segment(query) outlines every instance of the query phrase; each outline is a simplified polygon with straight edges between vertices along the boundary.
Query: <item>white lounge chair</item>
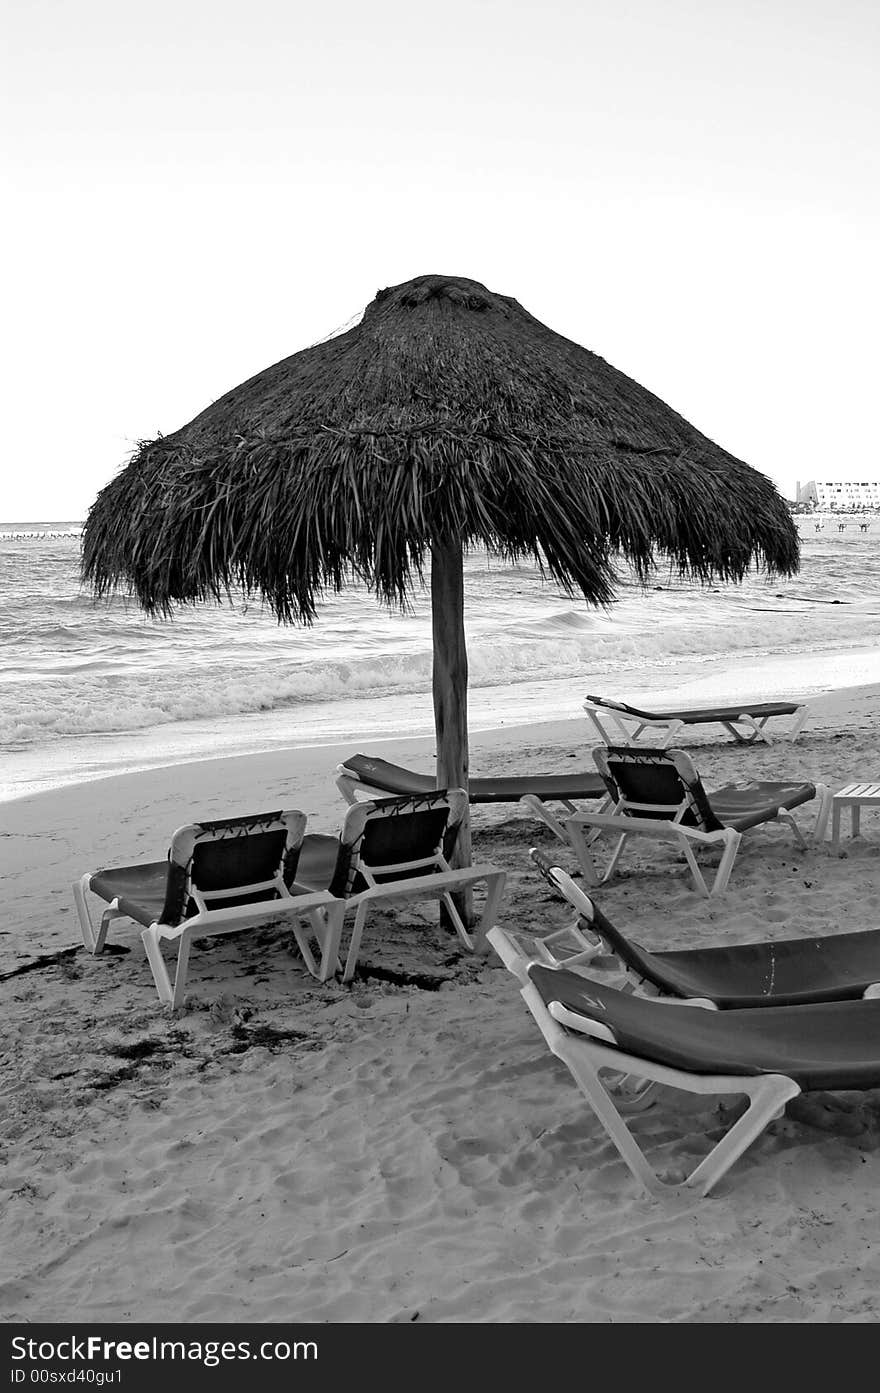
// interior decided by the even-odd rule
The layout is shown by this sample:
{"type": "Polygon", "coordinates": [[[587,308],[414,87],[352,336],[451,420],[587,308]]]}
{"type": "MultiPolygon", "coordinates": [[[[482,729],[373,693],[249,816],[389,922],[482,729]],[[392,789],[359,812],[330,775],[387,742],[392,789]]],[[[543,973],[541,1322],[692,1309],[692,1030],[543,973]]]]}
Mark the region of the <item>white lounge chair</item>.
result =
{"type": "Polygon", "coordinates": [[[182,1004],[192,941],[197,938],[230,933],[278,918],[288,919],[309,972],[323,982],[335,970],[344,906],[325,890],[304,892],[293,881],[305,831],[306,815],[299,811],[279,811],[187,825],[174,832],[166,861],[105,869],[85,874],[72,886],[84,944],[95,955],[103,950],[109,929],[116,920],[128,918],[144,926],[141,935],[160,1000],[174,1009],[182,1004]],[[173,987],[161,950],[162,942],[177,943],[177,963],[173,987]],[[90,892],[107,903],[97,930],[93,927],[87,897],[90,892]],[[300,923],[305,918],[321,950],[317,960],[300,923]]]}
{"type": "Polygon", "coordinates": [[[818,809],[812,836],[815,842],[824,836],[832,803],[831,790],[823,784],[756,781],[744,786],[728,785],[708,793],[688,755],[680,750],[601,745],[591,752],[614,805],[610,813],[577,812],[566,819],[566,830],[586,880],[591,886],[608,880],[614,872],[629,836],[642,835],[673,842],[684,855],[699,894],[721,894],[726,888],[743,831],[775,820],[789,824],[802,847],[808,845],[790,810],[818,798],[818,809]],[[598,831],[617,835],[616,845],[600,878],[588,843],[598,831]],[[711,891],[697,862],[695,850],[720,846],[722,853],[711,891]]]}
{"type": "MultiPolygon", "coordinates": [[[[470,778],[467,793],[471,804],[493,804],[520,803],[545,823],[559,840],[567,842],[563,816],[550,805],[559,804],[567,816],[576,813],[581,802],[595,800],[601,809],[609,806],[606,789],[599,775],[593,771],[558,774],[511,775],[492,778],[470,778]]],[[[362,796],[417,795],[435,791],[437,782],[434,778],[379,758],[355,754],[336,767],[335,780],[346,801],[353,804],[362,796]]]]}
{"type": "Polygon", "coordinates": [[[578,972],[532,960],[513,936],[496,926],[488,935],[489,942],[518,981],[524,1001],[553,1054],[564,1063],[631,1172],[650,1194],[695,1190],[706,1195],[772,1120],[782,1116],[787,1102],[806,1090],[865,1089],[880,1087],[880,1000],[863,1000],[746,1010],[708,1010],[669,998],[650,999],[597,982],[578,972]],[[656,1084],[700,1095],[741,1095],[749,1099],[746,1111],[683,1179],[664,1179],[638,1142],[626,1119],[652,1102],[656,1084]]]}
{"type": "Polygon", "coordinates": [[[469,802],[463,790],[452,790],[356,803],[349,808],[339,837],[310,833],[303,839],[295,890],[327,890],[342,903],[344,915],[355,914],[342,981],[352,978],[368,913],[377,903],[395,900],[437,898],[443,903],[463,945],[473,950],[473,941],[457,910],[452,894],[485,881],[486,897],[477,931],[481,937],[494,923],[505,881],[505,871],[487,862],[453,870],[449,863],[469,802]]]}
{"type": "Polygon", "coordinates": [[[684,727],[691,725],[721,724],[740,743],[764,742],[770,744],[775,742],[766,728],[770,720],[791,716],[791,723],[784,735],[790,742],[797,739],[808,714],[807,704],[795,702],[743,702],[713,707],[647,712],[618,701],[589,694],[582,706],[599,739],[607,744],[624,743],[638,743],[644,734],[645,743],[657,748],[665,748],[684,727]]]}

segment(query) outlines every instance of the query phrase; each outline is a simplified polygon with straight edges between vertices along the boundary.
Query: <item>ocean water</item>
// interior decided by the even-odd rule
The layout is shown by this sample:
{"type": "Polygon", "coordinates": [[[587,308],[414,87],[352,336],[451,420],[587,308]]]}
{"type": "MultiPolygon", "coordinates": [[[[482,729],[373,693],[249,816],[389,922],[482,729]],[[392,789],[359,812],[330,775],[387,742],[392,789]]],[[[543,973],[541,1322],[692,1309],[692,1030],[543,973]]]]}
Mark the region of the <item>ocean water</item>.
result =
{"type": "MultiPolygon", "coordinates": [[[[313,628],[282,626],[256,602],[181,608],[171,620],[150,620],[125,596],[96,603],[79,585],[80,523],[35,521],[0,525],[0,800],[122,771],[281,746],[428,733],[432,730],[430,605],[428,594],[415,595],[411,614],[390,613],[366,590],[354,586],[326,601],[313,628]]],[[[587,691],[637,701],[700,701],[810,694],[852,682],[880,680],[880,516],[798,519],[803,543],[801,574],[786,582],[754,574],[741,585],[701,589],[660,571],[644,591],[622,567],[617,603],[608,611],[596,610],[546,584],[533,566],[512,566],[478,553],[465,562],[471,729],[575,716],[587,691]]]]}

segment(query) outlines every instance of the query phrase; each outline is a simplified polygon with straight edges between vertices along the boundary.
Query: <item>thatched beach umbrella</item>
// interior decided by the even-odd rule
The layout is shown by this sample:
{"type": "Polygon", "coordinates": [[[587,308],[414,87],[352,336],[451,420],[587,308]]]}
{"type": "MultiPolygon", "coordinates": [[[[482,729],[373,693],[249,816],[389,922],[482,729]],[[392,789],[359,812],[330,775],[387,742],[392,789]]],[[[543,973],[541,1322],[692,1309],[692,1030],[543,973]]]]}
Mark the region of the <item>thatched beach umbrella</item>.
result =
{"type": "Polygon", "coordinates": [[[463,552],[479,547],[511,561],[530,557],[565,591],[604,606],[614,598],[614,556],[623,556],[646,581],[659,555],[699,582],[739,580],[754,566],[785,575],[798,569],[798,536],[786,505],[767,478],[715,445],[659,399],[593,354],[534,319],[518,302],[471,280],[430,275],[378,292],[355,328],[277,363],[223,396],[176,433],[142,444],[129,464],[99,494],[87,517],[83,545],[83,576],[99,596],[124,585],[149,612],[167,614],[177,602],[218,599],[234,591],[263,597],[281,621],[312,622],[321,595],[359,577],[388,605],[403,605],[430,565],[434,653],[433,685],[439,786],[467,786],[467,659],[464,633],[463,552]]]}

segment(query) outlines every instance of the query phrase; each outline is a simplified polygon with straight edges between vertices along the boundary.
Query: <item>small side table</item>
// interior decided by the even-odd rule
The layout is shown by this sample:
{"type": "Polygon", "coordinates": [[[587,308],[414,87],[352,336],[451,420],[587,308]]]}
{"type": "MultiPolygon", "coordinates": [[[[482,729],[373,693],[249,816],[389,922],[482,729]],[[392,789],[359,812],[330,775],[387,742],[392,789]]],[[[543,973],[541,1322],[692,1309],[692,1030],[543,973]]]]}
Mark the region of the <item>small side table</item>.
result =
{"type": "Polygon", "coordinates": [[[880,783],[875,782],[849,783],[835,793],[832,800],[832,822],[831,841],[834,846],[839,845],[841,812],[847,806],[851,811],[851,836],[859,836],[861,807],[880,806],[880,783]]]}

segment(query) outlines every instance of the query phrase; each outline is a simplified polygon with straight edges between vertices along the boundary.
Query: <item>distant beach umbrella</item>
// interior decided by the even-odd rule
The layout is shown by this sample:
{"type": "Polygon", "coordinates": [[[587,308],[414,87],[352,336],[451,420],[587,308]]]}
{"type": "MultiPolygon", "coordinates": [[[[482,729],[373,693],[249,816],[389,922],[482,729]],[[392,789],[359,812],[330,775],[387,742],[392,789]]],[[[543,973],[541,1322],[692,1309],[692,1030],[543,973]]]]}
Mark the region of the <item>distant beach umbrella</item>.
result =
{"type": "Polygon", "coordinates": [[[82,573],[98,597],[124,586],[151,613],[168,614],[176,604],[240,594],[262,596],[282,622],[312,623],[320,597],[358,577],[389,605],[402,607],[430,568],[434,654],[433,687],[439,786],[467,786],[467,660],[464,631],[463,553],[479,547],[511,562],[531,558],[563,591],[604,607],[615,597],[615,559],[626,558],[645,582],[661,556],[698,582],[741,580],[751,568],[789,575],[799,567],[798,534],[785,503],[767,478],[714,444],[658,398],[591,352],[535,320],[517,301],[470,280],[429,274],[378,292],[354,328],[278,362],[221,397],[181,430],[141,444],[133,458],[97,496],[84,527],[82,573]]]}

